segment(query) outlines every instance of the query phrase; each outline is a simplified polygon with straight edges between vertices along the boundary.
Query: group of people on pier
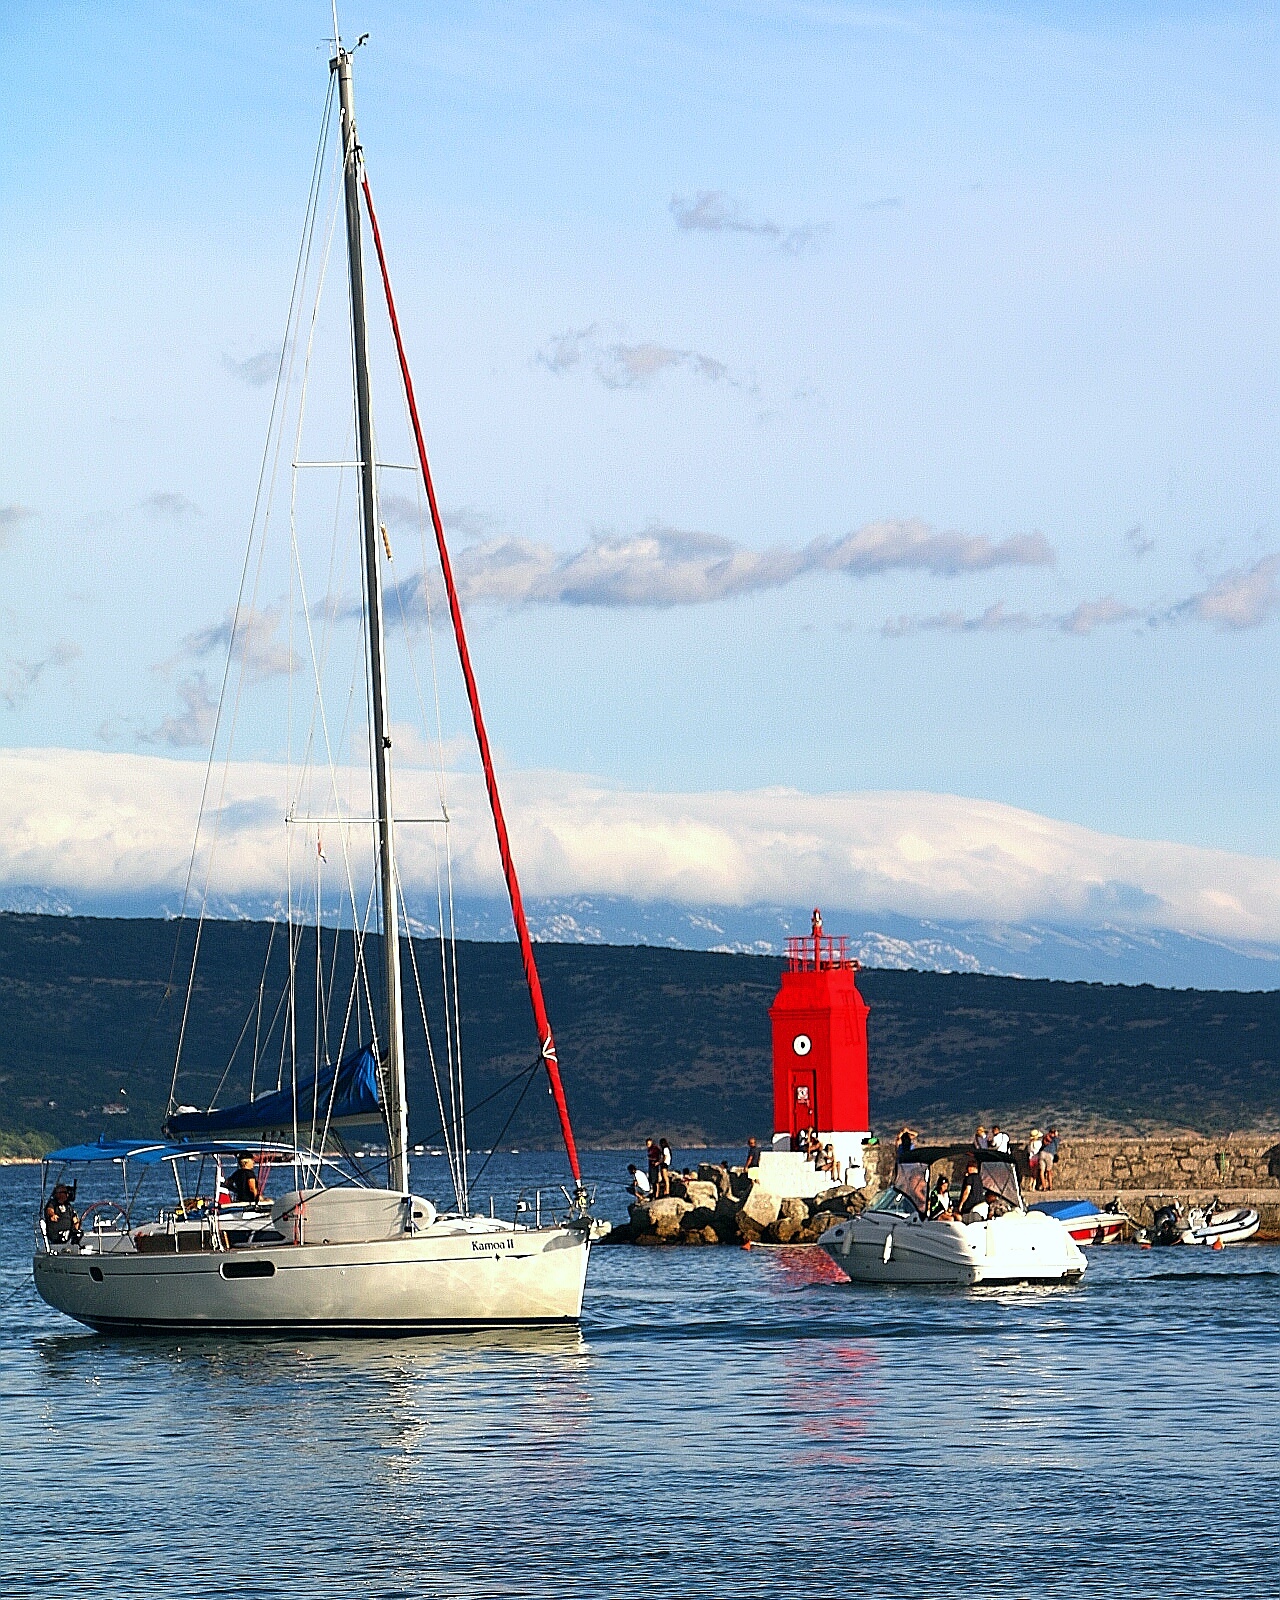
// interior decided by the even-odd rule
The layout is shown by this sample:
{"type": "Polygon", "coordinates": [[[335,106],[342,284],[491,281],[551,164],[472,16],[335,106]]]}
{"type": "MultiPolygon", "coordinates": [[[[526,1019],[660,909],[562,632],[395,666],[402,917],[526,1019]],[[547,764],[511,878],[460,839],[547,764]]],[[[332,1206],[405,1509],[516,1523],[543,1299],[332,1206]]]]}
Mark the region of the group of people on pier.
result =
{"type": "Polygon", "coordinates": [[[626,1189],[638,1199],[662,1198],[670,1195],[673,1160],[671,1145],[666,1137],[654,1140],[651,1136],[647,1142],[647,1171],[642,1171],[635,1163],[628,1166],[629,1181],[626,1189]]]}

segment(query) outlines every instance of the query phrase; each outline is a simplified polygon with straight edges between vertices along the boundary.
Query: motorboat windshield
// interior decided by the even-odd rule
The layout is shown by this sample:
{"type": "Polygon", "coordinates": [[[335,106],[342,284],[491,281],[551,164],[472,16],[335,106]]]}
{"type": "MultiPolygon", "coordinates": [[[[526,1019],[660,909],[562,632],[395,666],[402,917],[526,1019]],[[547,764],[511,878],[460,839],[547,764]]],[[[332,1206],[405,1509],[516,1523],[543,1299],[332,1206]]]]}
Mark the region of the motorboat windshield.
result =
{"type": "Polygon", "coordinates": [[[929,1189],[929,1167],[926,1162],[898,1162],[892,1189],[906,1198],[921,1217],[926,1213],[929,1189]]]}
{"type": "Polygon", "coordinates": [[[1020,1210],[1025,1209],[1015,1165],[1010,1159],[990,1160],[983,1158],[979,1164],[979,1176],[984,1194],[993,1194],[1013,1208],[1020,1210]]]}

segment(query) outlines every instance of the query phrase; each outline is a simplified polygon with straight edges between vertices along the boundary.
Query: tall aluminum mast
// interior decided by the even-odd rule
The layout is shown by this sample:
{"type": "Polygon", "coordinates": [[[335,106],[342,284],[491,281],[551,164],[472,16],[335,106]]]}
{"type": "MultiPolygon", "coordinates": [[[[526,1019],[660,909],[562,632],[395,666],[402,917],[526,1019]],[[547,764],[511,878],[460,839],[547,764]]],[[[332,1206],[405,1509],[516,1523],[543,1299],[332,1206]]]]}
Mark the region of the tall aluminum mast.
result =
{"type": "Polygon", "coordinates": [[[390,773],[390,736],[388,723],[382,588],[374,471],[360,205],[361,153],[355,129],[351,54],[338,43],[331,67],[338,79],[344,164],[344,176],[359,469],[370,654],[372,727],[386,1000],[388,1179],[390,1189],[408,1193],[407,1118],[398,911],[390,773]]]}

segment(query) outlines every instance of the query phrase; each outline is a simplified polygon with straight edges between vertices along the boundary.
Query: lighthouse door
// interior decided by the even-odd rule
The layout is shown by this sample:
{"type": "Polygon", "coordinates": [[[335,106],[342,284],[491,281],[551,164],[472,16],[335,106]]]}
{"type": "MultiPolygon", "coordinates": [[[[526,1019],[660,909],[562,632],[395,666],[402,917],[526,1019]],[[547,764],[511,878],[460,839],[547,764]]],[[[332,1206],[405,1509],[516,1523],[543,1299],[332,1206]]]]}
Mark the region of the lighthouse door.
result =
{"type": "Polygon", "coordinates": [[[791,1098],[792,1115],[791,1132],[793,1136],[806,1129],[817,1129],[816,1071],[792,1067],[791,1072],[792,1093],[791,1098]]]}

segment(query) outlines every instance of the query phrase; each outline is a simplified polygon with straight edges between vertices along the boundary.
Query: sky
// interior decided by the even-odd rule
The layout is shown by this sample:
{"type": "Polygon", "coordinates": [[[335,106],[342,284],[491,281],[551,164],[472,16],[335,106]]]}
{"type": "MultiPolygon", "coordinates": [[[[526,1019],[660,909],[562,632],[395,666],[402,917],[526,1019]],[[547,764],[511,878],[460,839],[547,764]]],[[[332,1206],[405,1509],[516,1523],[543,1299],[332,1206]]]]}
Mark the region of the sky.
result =
{"type": "MultiPolygon", "coordinates": [[[[727,903],[829,883],[852,907],[957,915],[1108,916],[1278,942],[1280,531],[1277,521],[1277,20],[1267,6],[377,4],[340,8],[345,37],[370,36],[356,57],[357,113],[500,771],[531,808],[511,821],[543,892],[720,895],[727,903]],[[778,874],[777,840],[804,835],[806,867],[778,874]],[[549,854],[541,809],[564,801],[549,854]]],[[[0,884],[76,880],[111,807],[114,870],[174,878],[152,851],[157,794],[189,809],[204,760],[263,452],[327,81],[327,5],[6,5],[10,116],[22,155],[0,171],[7,265],[0,287],[11,380],[0,393],[0,869],[0,884]]],[[[261,568],[235,664],[256,705],[308,658],[288,553],[261,568]]],[[[394,660],[427,673],[421,533],[410,474],[383,473],[394,660]]],[[[349,457],[341,257],[334,246],[311,369],[304,459],[349,457]]],[[[233,790],[263,795],[284,725],[244,701],[233,790]]],[[[319,594],[341,501],[320,473],[299,473],[298,526],[314,535],[319,594]]],[[[376,402],[386,460],[411,460],[384,329],[375,315],[376,402]]],[[[442,658],[443,734],[467,809],[466,716],[442,658]]],[[[416,766],[413,695],[398,705],[400,765],[416,766]]],[[[354,607],[337,609],[334,657],[359,651],[354,607]]],[[[287,521],[289,433],[273,504],[287,521]]]]}

